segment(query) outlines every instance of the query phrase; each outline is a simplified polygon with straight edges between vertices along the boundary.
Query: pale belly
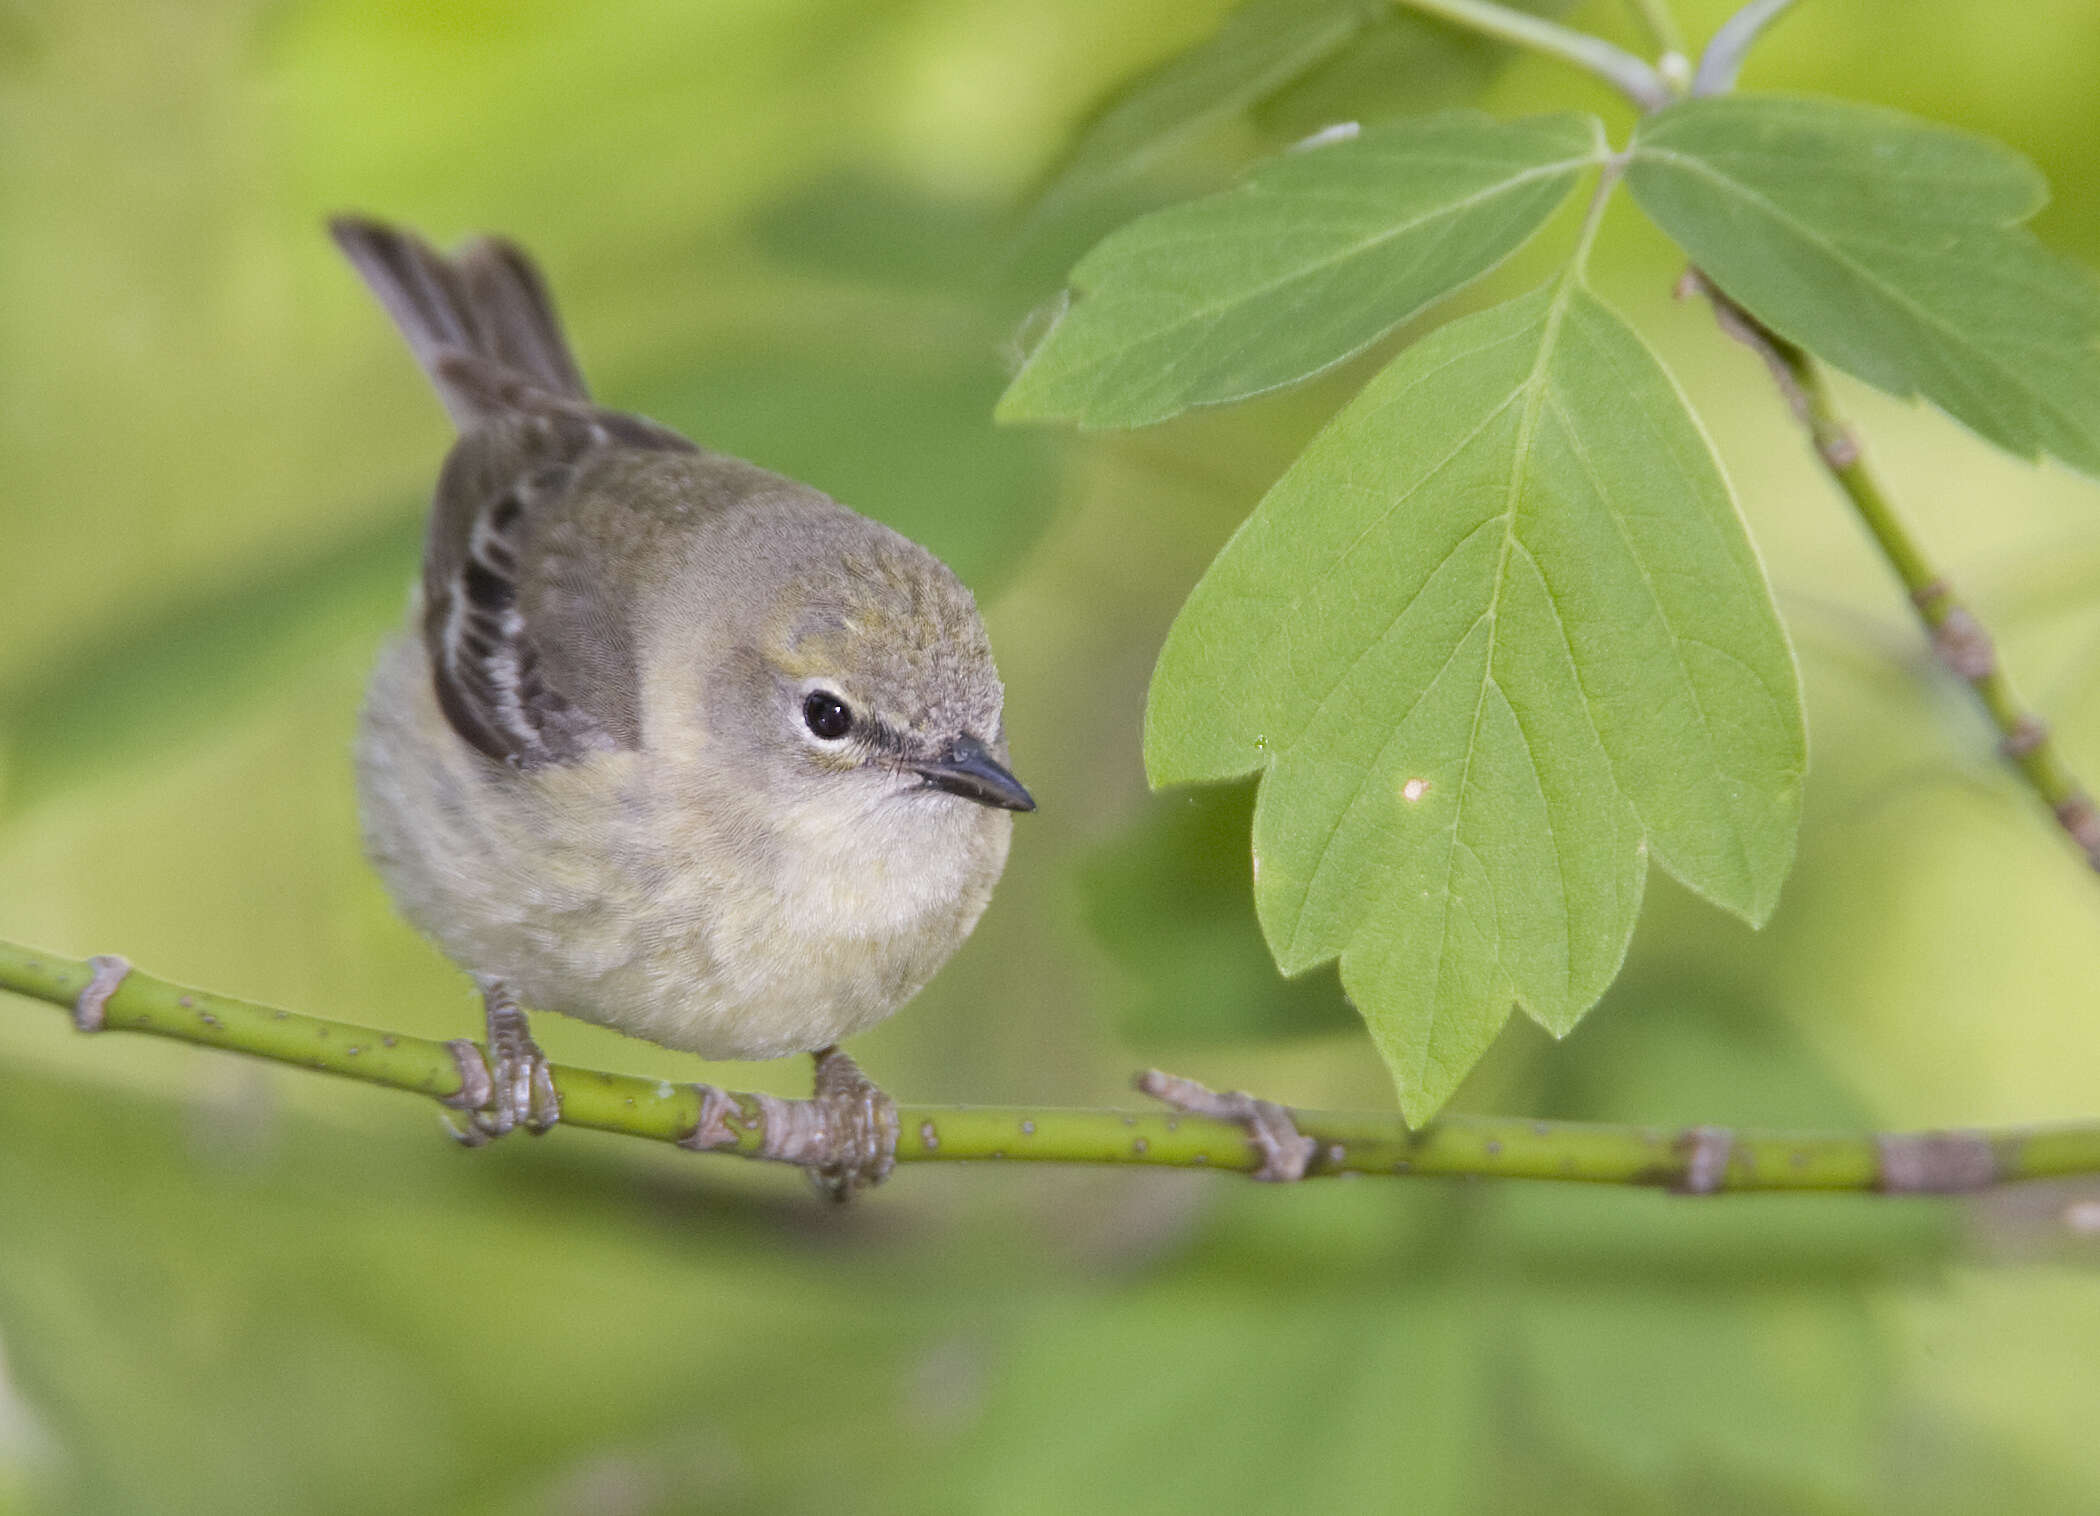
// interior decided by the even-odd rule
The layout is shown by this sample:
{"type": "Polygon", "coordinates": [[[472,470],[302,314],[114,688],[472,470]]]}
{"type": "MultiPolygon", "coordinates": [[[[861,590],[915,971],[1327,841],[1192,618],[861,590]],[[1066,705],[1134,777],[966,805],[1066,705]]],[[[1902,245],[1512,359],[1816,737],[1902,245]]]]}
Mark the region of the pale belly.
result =
{"type": "Polygon", "coordinates": [[[764,1059],[827,1047],[883,1019],[917,992],[968,934],[984,906],[1005,859],[1009,818],[946,796],[921,810],[917,801],[850,825],[826,816],[779,817],[728,836],[696,807],[668,802],[640,754],[614,753],[527,775],[496,771],[455,737],[434,703],[420,646],[403,640],[387,649],[375,678],[359,743],[360,802],[367,849],[402,912],[470,973],[502,980],[528,1009],[560,1011],[707,1058],[764,1059]]]}

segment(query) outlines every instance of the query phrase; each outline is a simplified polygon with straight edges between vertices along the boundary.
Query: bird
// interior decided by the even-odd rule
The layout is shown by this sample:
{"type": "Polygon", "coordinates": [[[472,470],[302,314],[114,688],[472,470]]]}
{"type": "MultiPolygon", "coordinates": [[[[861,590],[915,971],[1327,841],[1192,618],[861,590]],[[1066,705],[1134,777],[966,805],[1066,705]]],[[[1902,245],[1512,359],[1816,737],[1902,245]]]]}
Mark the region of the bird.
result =
{"type": "Polygon", "coordinates": [[[527,1013],[553,1011],[716,1060],[811,1055],[828,1144],[811,1177],[841,1199],[886,1173],[895,1145],[895,1108],[838,1046],[913,997],[974,929],[1006,864],[1014,815],[1036,805],[1009,765],[1002,682],[974,596],[933,552],[815,489],[590,399],[539,268],[513,241],[480,236],[447,256],[413,233],[361,215],[331,218],[332,238],[405,338],[458,432],[439,474],[406,626],[381,650],[360,717],[355,758],[364,849],[401,913],[476,981],[484,1003],[488,1057],[462,1039],[466,1142],[554,1125],[560,1101],[527,1013]]]}

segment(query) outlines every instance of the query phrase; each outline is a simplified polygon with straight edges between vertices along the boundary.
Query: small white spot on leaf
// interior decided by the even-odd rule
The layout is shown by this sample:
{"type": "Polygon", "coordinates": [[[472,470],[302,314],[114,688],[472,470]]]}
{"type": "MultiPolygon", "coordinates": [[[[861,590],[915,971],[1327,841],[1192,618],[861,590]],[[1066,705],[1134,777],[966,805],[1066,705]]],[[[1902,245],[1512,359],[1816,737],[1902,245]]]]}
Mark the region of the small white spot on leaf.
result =
{"type": "Polygon", "coordinates": [[[1360,123],[1355,121],[1344,121],[1331,124],[1292,144],[1291,151],[1304,151],[1355,139],[1361,131],[1360,123]]]}

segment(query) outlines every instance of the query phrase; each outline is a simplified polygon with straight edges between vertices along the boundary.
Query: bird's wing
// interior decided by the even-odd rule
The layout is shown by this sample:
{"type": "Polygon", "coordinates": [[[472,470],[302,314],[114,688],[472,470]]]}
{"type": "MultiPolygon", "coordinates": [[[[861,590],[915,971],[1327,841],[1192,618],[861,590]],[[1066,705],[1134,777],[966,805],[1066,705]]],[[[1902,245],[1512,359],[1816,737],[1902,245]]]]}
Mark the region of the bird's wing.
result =
{"type": "Polygon", "coordinates": [[[440,705],[461,738],[493,758],[528,768],[637,743],[639,724],[627,567],[648,558],[639,548],[662,523],[633,508],[633,493],[669,456],[699,451],[682,436],[645,419],[592,406],[540,273],[521,248],[486,237],[447,257],[410,232],[359,216],[332,220],[334,238],[402,331],[462,433],[441,475],[430,521],[424,568],[425,635],[440,705]]]}
{"type": "MultiPolygon", "coordinates": [[[[624,568],[638,558],[639,539],[663,525],[623,506],[622,493],[674,455],[698,451],[686,440],[645,420],[529,393],[488,411],[484,422],[460,437],[441,475],[425,552],[424,631],[441,707],[462,738],[488,755],[525,769],[639,744],[639,694],[634,645],[635,584],[624,568]]],[[[464,391],[474,378],[448,371],[447,379],[464,391]]]]}

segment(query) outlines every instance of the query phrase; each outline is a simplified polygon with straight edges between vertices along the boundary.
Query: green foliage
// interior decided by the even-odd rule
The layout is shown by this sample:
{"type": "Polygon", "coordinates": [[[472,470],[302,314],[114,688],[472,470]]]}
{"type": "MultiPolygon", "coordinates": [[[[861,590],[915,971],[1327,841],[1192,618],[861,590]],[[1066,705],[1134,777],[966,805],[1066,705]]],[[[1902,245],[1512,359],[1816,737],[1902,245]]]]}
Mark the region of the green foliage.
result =
{"type": "MultiPolygon", "coordinates": [[[[1237,189],[1150,214],[1111,234],[1073,268],[1068,302],[1000,402],[1001,418],[1133,427],[1294,382],[1345,358],[1509,255],[1546,221],[1587,166],[1606,164],[1582,245],[1562,286],[1454,323],[1402,355],[1312,443],[1211,566],[1174,624],[1151,685],[1145,752],[1154,784],[1264,773],[1252,830],[1256,907],[1278,965],[1288,974],[1337,957],[1413,1121],[1436,1111],[1517,1007],[1564,1034],[1612,980],[1634,925],[1649,855],[1693,890],[1755,924],[1769,917],[1793,855],[1806,753],[1797,677],[1756,557],[1697,422],[1642,342],[1581,287],[1578,268],[1617,179],[1728,295],[1782,336],[1899,395],[1923,394],[2003,448],[2100,472],[2100,287],[2021,228],[2043,199],[2040,176],[2007,148],[1891,112],[1818,99],[1696,98],[1645,114],[1622,156],[1591,117],[1432,117],[1261,163],[1237,189]]],[[[1285,88],[1244,60],[1220,111],[1285,88]]],[[[1195,55],[1217,63],[1267,9],[1251,7],[1195,55]]],[[[1290,64],[1297,86],[1360,55],[1355,35],[1314,70],[1290,64]]]]}
{"type": "MultiPolygon", "coordinates": [[[[545,258],[598,392],[825,482],[974,564],[1008,683],[1015,750],[1040,798],[982,928],[921,999],[854,1049],[900,1098],[1103,1103],[1124,1089],[1134,1054],[1113,1032],[1175,1044],[1180,1071],[1310,1105],[1372,1102],[1381,1073],[1355,1038],[1200,1052],[1303,994],[1306,1032],[1347,1014],[1328,968],[1280,982],[1247,888],[1251,785],[1147,797],[1133,756],[1157,640],[1210,556],[1359,377],[1088,443],[966,436],[989,391],[980,359],[1054,279],[1005,262],[1017,202],[1122,58],[1161,55],[1220,0],[569,6],[165,1],[130,12],[53,0],[0,12],[6,119],[0,534],[15,572],[0,606],[8,791],[0,811],[0,934],[132,958],[196,983],[440,1038],[476,1029],[472,990],[395,917],[359,857],[347,758],[363,674],[401,606],[444,419],[317,228],[346,204],[404,217],[442,238],[500,228],[545,258]],[[1121,1016],[1072,948],[1069,871],[1081,859],[1112,898],[1089,914],[1132,984],[1121,1016]]],[[[568,1132],[462,1154],[420,1102],[140,1039],[75,1037],[51,1007],[8,1001],[0,1024],[0,1512],[551,1513],[1405,1510],[1663,1516],[1689,1511],[1927,1516],[2095,1510],[2096,1239],[2067,1234],[2053,1186],[1971,1202],[1686,1199],[1568,1187],[1399,1181],[1277,1187],[1122,1170],[914,1169],[843,1215],[815,1205],[796,1176],[568,1132]]],[[[1812,486],[1762,372],[1685,311],[1664,350],[1710,415],[1807,665],[1817,758],[1796,870],[1764,934],[1653,877],[1623,979],[1563,1045],[1516,1017],[1459,1101],[1575,1118],[1858,1127],[2069,1116],[2092,1109],[2090,986],[2100,967],[2082,869],[2021,815],[1874,569],[1812,486]]],[[[2068,187],[2090,170],[2100,28],[2066,24],[2066,7],[1802,5],[1747,75],[1994,125],[2068,187]]],[[[2007,657],[2046,676],[2094,600],[2092,488],[1990,455],[1963,430],[1861,395],[1877,452],[1932,486],[1932,528],[1954,563],[1989,563],[2007,657]]],[[[1220,117],[1119,187],[1131,215],[1252,143],[1453,100],[1507,51],[1390,7],[1238,125],[1220,117]]],[[[554,1015],[534,1031],[564,1062],[804,1093],[800,1066],[713,1068],[554,1015]]],[[[1642,333],[1682,258],[1607,234],[1591,265],[1642,333]]],[[[1603,108],[1599,93],[1537,61],[1504,81],[1498,111],[1603,108]]],[[[2100,256],[2100,201],[2073,194],[2043,229],[2062,252],[2100,256]]],[[[1536,283],[1552,230],[1465,297],[1489,305],[1536,283]]],[[[2089,680],[2058,689],[2060,735],[2100,752],[2089,680]]],[[[1680,0],[1687,31],[1708,33],[1732,0],[1680,0]]]]}
{"type": "MultiPolygon", "coordinates": [[[[1254,117],[1273,132],[1296,138],[1339,121],[1376,120],[1443,109],[1472,97],[1512,55],[1504,45],[1382,0],[1251,0],[1226,18],[1213,35],[1127,85],[1081,129],[1038,201],[1038,218],[1141,177],[1238,117],[1254,117]]],[[[1515,8],[1549,14],[1565,9],[1569,0],[1521,0],[1515,8]]]]}
{"type": "Polygon", "coordinates": [[[1211,786],[1156,798],[1144,819],[1090,853],[1080,873],[1084,921],[1125,982],[1115,1001],[1121,1032],[1134,1046],[1146,1048],[1303,1036],[1342,1030],[1358,1023],[1331,973],[1280,979],[1267,953],[1243,876],[1254,797],[1250,786],[1211,786]]]}
{"type": "MultiPolygon", "coordinates": [[[[1793,1197],[1702,1207],[1658,1195],[1511,1185],[1393,1193],[1371,1207],[1333,1189],[1221,1196],[1201,1255],[1082,1310],[1055,1298],[1026,1302],[1007,1339],[1006,1367],[956,1477],[995,1513],[1140,1509],[1159,1512],[1359,1510],[1608,1512],[1874,1510],[1878,1447],[1900,1399],[1865,1300],[1870,1285],[1937,1277],[1954,1239],[1946,1217],[1921,1204],[1839,1208],[1793,1197]],[[1058,1408],[1085,1405],[1092,1432],[1073,1436],[1058,1408]]],[[[1550,1102],[1591,1116],[1661,1092],[1723,1114],[1840,1127],[1865,1119],[1858,1100],[1714,984],[1671,993],[1645,984],[1614,996],[1619,1034],[1557,1059],[1550,1102]]],[[[1919,1508],[1960,1510],[1927,1492],[1919,1508]]]]}
{"type": "MultiPolygon", "coordinates": [[[[1357,121],[1365,124],[1448,109],[1473,101],[1517,54],[1504,44],[1397,4],[1377,5],[1368,24],[1342,48],[1252,108],[1251,117],[1268,135],[1292,142],[1338,122],[1357,121]]],[[[1571,0],[1518,0],[1512,9],[1550,16],[1569,10],[1571,0]]]]}
{"type": "Polygon", "coordinates": [[[1565,1033],[1616,974],[1641,896],[1645,845],[1676,877],[1754,922],[1769,914],[1792,853],[1805,746],[1791,655],[1720,472],[1670,380],[1625,325],[1574,280],[1447,326],[1407,351],[1319,436],[1219,557],[1178,618],[1155,675],[1147,723],[1147,772],[1160,784],[1266,771],[1254,825],[1257,908],[1280,965],[1291,973],[1340,954],[1343,980],[1392,1070],[1409,1119],[1431,1115],[1490,1043],[1514,1000],[1554,1033],[1565,1033]]]}
{"type": "Polygon", "coordinates": [[[780,1215],[763,1203],[705,1194],[643,1168],[539,1148],[527,1164],[464,1165],[421,1120],[357,1146],[302,1121],[284,1128],[235,1103],[188,1110],[149,1100],[92,1119],[93,1090],[37,1077],[12,1077],[0,1127],[11,1160],[0,1171],[0,1202],[37,1225],[14,1228],[0,1249],[0,1317],[9,1327],[10,1367],[34,1395],[69,1456],[52,1474],[53,1510],[177,1513],[515,1509],[520,1494],[573,1510],[599,1480],[626,1487],[634,1511],[743,1507],[759,1489],[819,1505],[847,1488],[843,1464],[791,1468],[791,1443],[763,1435],[783,1415],[875,1474],[901,1431],[896,1407],[831,1403],[771,1367],[775,1355],[827,1356],[834,1377],[897,1374],[896,1354],[914,1313],[908,1298],[891,1300],[898,1318],[883,1332],[840,1330],[835,1289],[780,1247],[780,1215]]]}
{"type": "Polygon", "coordinates": [[[1640,204],[1726,292],[1780,334],[1893,395],[1921,394],[1998,446],[2028,459],[2047,453],[2088,473],[2100,473],[2100,288],[2086,270],[2050,252],[2020,225],[2045,203],[2046,185],[2030,163],[1996,142],[1892,112],[1832,100],[1752,96],[1689,101],[1645,119],[1637,130],[1627,181],[1640,204]]]}
{"type": "MultiPolygon", "coordinates": [[[[1952,1231],[1932,1209],[1794,1199],[1692,1207],[1657,1194],[1398,1184],[1259,1189],[1193,1176],[1011,1174],[993,1216],[954,1210],[917,1174],[860,1212],[813,1209],[794,1177],[708,1167],[574,1134],[462,1156],[397,1099],[370,1134],[268,1108],[269,1078],[179,1105],[27,1074],[0,1107],[0,1204],[37,1224],[0,1229],[0,1302],[12,1373],[67,1456],[42,1481],[40,1510],[176,1513],[549,1510],[1156,1511],[1382,1508],[1401,1490],[1413,1510],[1627,1510],[1621,1489],[1859,1491],[1875,1478],[1876,1432],[1897,1402],[1865,1303],[1868,1288],[1936,1276],[1952,1231]]],[[[1554,1102],[1593,1115],[1654,1086],[1623,1054],[1663,1049],[1666,1087],[1723,1113],[1840,1126],[1864,1119],[1856,1100],[1795,1048],[1706,991],[1622,997],[1618,1029],[1557,1069],[1554,1102]]],[[[1960,1511],[1928,1498],[1905,1510],[1960,1511]]]]}
{"type": "Polygon", "coordinates": [[[1538,229],[1604,152],[1601,124],[1573,113],[1504,124],[1469,113],[1369,130],[1355,140],[1275,158],[1234,190],[1147,216],[1109,237],[1073,270],[1073,302],[1033,352],[999,407],[1004,420],[1072,419],[1088,426],[1131,426],[1164,419],[1191,405],[1234,400],[1302,378],[1348,357],[1430,303],[1493,267],[1538,229]]]}
{"type": "Polygon", "coordinates": [[[1382,0],[1253,0],[1230,15],[1211,38],[1177,56],[1126,88],[1080,132],[1044,197],[1052,201],[1099,189],[1102,183],[1133,176],[1195,136],[1251,108],[1340,51],[1389,8],[1382,0]]]}

